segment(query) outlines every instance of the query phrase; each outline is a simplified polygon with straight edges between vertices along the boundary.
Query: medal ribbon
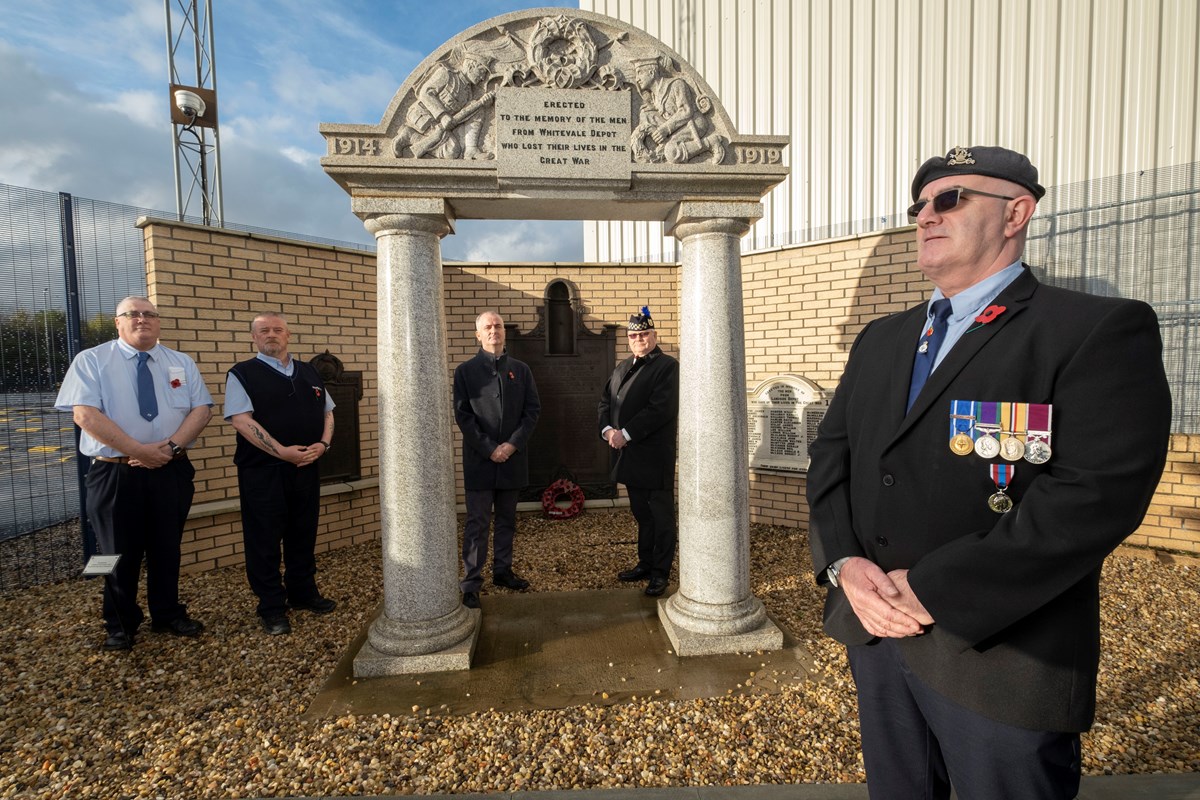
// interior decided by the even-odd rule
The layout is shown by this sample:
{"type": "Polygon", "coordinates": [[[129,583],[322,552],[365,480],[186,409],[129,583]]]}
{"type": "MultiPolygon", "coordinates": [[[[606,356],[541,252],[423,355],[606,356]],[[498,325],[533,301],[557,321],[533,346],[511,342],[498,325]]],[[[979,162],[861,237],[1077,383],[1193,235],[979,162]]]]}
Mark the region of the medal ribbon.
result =
{"type": "Polygon", "coordinates": [[[1007,426],[1003,432],[1009,436],[1017,438],[1023,442],[1025,438],[1028,412],[1028,404],[1013,402],[1002,402],[1001,407],[1001,419],[1005,421],[1007,426]]]}
{"type": "Polygon", "coordinates": [[[984,401],[979,404],[978,422],[980,426],[986,429],[982,432],[986,434],[991,431],[999,432],[1000,424],[1000,403],[984,401]]]}
{"type": "Polygon", "coordinates": [[[1051,443],[1051,432],[1052,404],[1028,404],[1028,416],[1027,429],[1030,435],[1030,439],[1040,439],[1048,445],[1051,443]],[[1038,436],[1031,435],[1038,434],[1038,436]]]}
{"type": "Polygon", "coordinates": [[[960,434],[972,434],[975,420],[974,403],[970,401],[954,400],[951,405],[950,432],[951,439],[960,434]]]}
{"type": "Polygon", "coordinates": [[[1015,475],[1015,466],[1007,463],[994,463],[990,465],[990,475],[996,486],[1001,492],[1005,492],[1014,475],[1015,475]]]}

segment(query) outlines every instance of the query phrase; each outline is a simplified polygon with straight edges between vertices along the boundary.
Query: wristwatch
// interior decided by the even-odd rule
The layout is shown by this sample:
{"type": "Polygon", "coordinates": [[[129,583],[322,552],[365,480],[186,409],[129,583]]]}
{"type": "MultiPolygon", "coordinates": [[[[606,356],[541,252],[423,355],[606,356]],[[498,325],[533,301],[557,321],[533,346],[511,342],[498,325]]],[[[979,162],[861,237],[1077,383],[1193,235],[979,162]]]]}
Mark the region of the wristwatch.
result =
{"type": "Polygon", "coordinates": [[[170,448],[174,457],[179,457],[185,452],[183,447],[182,447],[171,440],[168,440],[167,444],[170,448]]]}
{"type": "Polygon", "coordinates": [[[830,584],[835,588],[839,588],[839,575],[842,568],[849,559],[849,557],[844,557],[833,562],[826,570],[826,576],[830,584]]]}
{"type": "Polygon", "coordinates": [[[326,453],[331,449],[331,444],[324,440],[319,440],[319,443],[323,445],[326,453]]]}

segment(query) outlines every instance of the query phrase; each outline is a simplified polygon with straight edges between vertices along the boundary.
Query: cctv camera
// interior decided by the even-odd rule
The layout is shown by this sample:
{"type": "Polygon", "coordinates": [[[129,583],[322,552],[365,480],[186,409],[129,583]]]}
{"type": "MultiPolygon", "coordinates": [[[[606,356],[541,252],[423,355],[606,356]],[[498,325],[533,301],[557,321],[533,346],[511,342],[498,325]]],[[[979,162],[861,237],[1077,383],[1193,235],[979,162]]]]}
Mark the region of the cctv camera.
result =
{"type": "Polygon", "coordinates": [[[193,92],[185,90],[178,90],[174,92],[175,103],[180,112],[190,120],[204,115],[206,108],[204,101],[199,95],[193,92]]]}

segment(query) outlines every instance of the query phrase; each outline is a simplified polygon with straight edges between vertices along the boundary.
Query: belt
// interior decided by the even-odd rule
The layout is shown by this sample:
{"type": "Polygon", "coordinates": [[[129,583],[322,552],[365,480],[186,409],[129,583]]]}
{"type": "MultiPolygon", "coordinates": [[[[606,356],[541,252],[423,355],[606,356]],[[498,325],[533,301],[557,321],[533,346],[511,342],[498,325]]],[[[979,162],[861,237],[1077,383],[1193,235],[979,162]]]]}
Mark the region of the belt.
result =
{"type": "MultiPolygon", "coordinates": [[[[128,465],[130,461],[130,458],[126,456],[115,457],[95,456],[91,460],[109,463],[123,464],[128,465]]],[[[171,459],[173,461],[187,458],[186,450],[171,459]]]]}

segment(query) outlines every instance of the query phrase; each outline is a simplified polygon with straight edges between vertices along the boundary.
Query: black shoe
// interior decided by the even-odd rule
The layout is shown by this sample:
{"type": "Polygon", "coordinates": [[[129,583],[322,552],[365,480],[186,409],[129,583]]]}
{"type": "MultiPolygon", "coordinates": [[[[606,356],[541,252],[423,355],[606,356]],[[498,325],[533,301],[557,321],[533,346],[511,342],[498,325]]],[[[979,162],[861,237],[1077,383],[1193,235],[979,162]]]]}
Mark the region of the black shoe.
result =
{"type": "Polygon", "coordinates": [[[463,592],[462,603],[466,608],[476,609],[480,608],[480,597],[478,592],[472,591],[463,592]]]}
{"type": "Polygon", "coordinates": [[[530,585],[528,581],[519,577],[512,571],[500,573],[494,575],[493,580],[494,585],[518,591],[522,591],[528,588],[530,585]]]}
{"type": "Polygon", "coordinates": [[[289,620],[286,614],[280,614],[260,618],[261,625],[266,633],[273,636],[278,635],[286,635],[292,632],[289,620]]]}
{"type": "Polygon", "coordinates": [[[198,637],[204,628],[203,624],[185,615],[166,622],[152,622],[152,632],[161,633],[169,633],[176,636],[191,637],[198,637]]]}
{"type": "Polygon", "coordinates": [[[668,587],[668,580],[664,577],[652,577],[644,591],[647,596],[656,597],[662,595],[668,587]]]}
{"type": "Polygon", "coordinates": [[[123,632],[116,632],[108,635],[102,645],[102,650],[112,651],[131,650],[135,641],[134,637],[130,636],[123,632]]]}
{"type": "Polygon", "coordinates": [[[334,610],[337,605],[336,601],[322,596],[319,594],[308,600],[300,602],[290,602],[289,604],[292,608],[306,610],[318,615],[328,614],[334,610]]]}
{"type": "Polygon", "coordinates": [[[635,582],[643,580],[650,577],[651,572],[649,568],[640,565],[632,569],[618,573],[618,579],[623,582],[635,582]]]}

